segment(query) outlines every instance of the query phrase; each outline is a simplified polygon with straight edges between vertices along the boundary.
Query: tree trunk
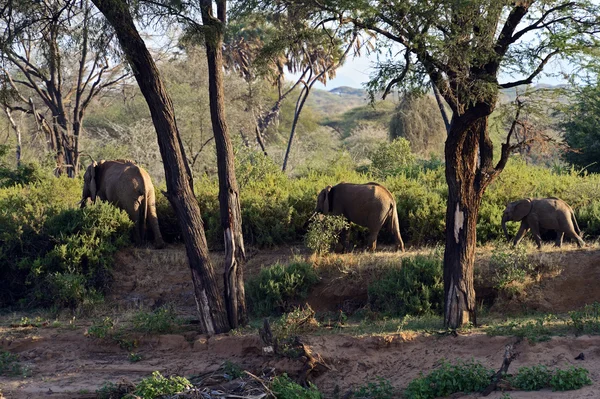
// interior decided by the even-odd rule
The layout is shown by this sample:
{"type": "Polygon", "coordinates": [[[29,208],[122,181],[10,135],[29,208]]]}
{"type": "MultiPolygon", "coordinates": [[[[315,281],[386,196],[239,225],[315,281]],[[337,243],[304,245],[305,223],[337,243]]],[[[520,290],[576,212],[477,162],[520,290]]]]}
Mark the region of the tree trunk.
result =
{"type": "Polygon", "coordinates": [[[191,182],[192,178],[187,164],[177,126],[172,102],[165,89],[157,68],[135,26],[127,4],[124,0],[93,0],[93,2],[105,16],[114,29],[140,88],[148,104],[156,131],[160,150],[164,165],[168,192],[167,196],[175,211],[181,228],[191,270],[201,327],[206,333],[219,333],[229,331],[229,327],[221,299],[218,293],[213,268],[210,261],[199,206],[193,192],[191,182]]]}
{"type": "Polygon", "coordinates": [[[221,222],[224,233],[225,250],[224,271],[224,281],[225,301],[230,327],[235,328],[248,322],[247,318],[243,280],[243,267],[245,259],[245,251],[242,230],[242,221],[238,186],[235,174],[233,147],[226,122],[224,101],[222,47],[225,18],[225,0],[217,1],[219,20],[212,16],[212,0],[201,0],[202,17],[204,25],[208,27],[205,42],[209,73],[209,93],[211,118],[217,154],[219,186],[219,198],[221,222]]]}
{"type": "Polygon", "coordinates": [[[302,110],[306,100],[309,94],[311,82],[310,86],[305,86],[302,90],[298,98],[295,110],[294,117],[289,138],[287,147],[284,158],[282,168],[283,173],[286,171],[290,153],[294,138],[296,129],[300,114],[302,110]]]}
{"type": "Polygon", "coordinates": [[[19,127],[14,120],[12,116],[10,108],[7,105],[4,109],[9,121],[15,132],[17,140],[16,151],[16,164],[18,168],[21,164],[21,132],[19,127]]]}
{"type": "Polygon", "coordinates": [[[469,117],[458,117],[454,115],[445,148],[446,168],[446,179],[448,186],[448,197],[446,219],[446,241],[444,261],[445,326],[452,328],[458,328],[470,322],[476,324],[475,294],[473,280],[477,218],[484,190],[487,184],[482,183],[481,178],[480,139],[487,128],[487,116],[475,118],[469,117]]]}

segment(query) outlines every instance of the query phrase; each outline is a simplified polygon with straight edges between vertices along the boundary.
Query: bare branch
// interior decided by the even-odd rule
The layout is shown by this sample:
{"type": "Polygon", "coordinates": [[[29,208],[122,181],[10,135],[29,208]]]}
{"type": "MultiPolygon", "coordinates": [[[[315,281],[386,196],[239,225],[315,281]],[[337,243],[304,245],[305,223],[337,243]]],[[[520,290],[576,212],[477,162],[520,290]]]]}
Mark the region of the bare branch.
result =
{"type": "Polygon", "coordinates": [[[499,86],[502,88],[510,88],[525,84],[529,84],[532,83],[533,79],[542,72],[545,66],[549,61],[552,57],[560,53],[559,50],[555,50],[547,55],[541,62],[533,73],[528,77],[524,79],[518,81],[501,84],[499,86]]]}

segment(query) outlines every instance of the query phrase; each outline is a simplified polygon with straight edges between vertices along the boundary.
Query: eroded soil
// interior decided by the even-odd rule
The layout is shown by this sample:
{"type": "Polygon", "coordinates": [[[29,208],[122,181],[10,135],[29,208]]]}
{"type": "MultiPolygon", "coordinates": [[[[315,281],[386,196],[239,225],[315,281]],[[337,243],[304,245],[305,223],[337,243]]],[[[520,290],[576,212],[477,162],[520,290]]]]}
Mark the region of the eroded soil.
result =
{"type": "MultiPolygon", "coordinates": [[[[127,351],[113,341],[91,338],[85,334],[92,321],[80,320],[72,327],[11,327],[5,322],[0,329],[0,349],[18,354],[30,371],[28,378],[0,377],[0,391],[7,398],[93,398],[96,390],[108,381],[130,380],[135,382],[157,370],[164,374],[195,375],[218,369],[225,361],[231,361],[256,374],[268,366],[295,375],[301,371],[302,361],[276,358],[262,353],[263,344],[256,333],[207,337],[190,331],[180,334],[150,336],[138,335],[136,352],[143,358],[135,363],[130,362],[127,351]]],[[[422,371],[426,373],[439,365],[441,360],[474,359],[496,369],[500,367],[506,344],[514,344],[519,355],[511,366],[511,372],[524,365],[542,364],[553,367],[583,366],[589,370],[593,385],[576,391],[564,392],[510,392],[511,398],[600,398],[600,336],[554,337],[550,341],[532,344],[525,340],[519,342],[513,337],[491,337],[481,333],[470,333],[454,336],[432,334],[422,335],[403,333],[357,337],[341,332],[302,336],[303,341],[319,354],[332,369],[314,377],[313,382],[330,398],[337,384],[341,394],[378,376],[388,379],[397,388],[403,388],[422,371]],[[576,355],[583,352],[586,360],[575,360],[576,355]]],[[[119,254],[116,283],[108,299],[115,313],[141,305],[151,307],[173,302],[182,315],[194,315],[194,300],[184,253],[182,247],[171,247],[163,251],[143,250],[128,250],[119,254]]],[[[563,312],[600,300],[600,290],[596,286],[600,278],[600,251],[594,249],[578,250],[568,247],[566,251],[551,250],[537,255],[545,262],[561,266],[551,274],[529,285],[524,294],[515,299],[519,307],[542,311],[563,312]]],[[[366,294],[367,271],[350,272],[344,267],[333,267],[308,300],[317,309],[329,310],[366,294]]],[[[247,274],[254,274],[262,265],[290,259],[298,252],[291,249],[256,252],[249,260],[247,274]]],[[[373,256],[375,262],[389,255],[377,254],[373,256]]],[[[503,395],[496,391],[489,398],[499,398],[503,395]]]]}

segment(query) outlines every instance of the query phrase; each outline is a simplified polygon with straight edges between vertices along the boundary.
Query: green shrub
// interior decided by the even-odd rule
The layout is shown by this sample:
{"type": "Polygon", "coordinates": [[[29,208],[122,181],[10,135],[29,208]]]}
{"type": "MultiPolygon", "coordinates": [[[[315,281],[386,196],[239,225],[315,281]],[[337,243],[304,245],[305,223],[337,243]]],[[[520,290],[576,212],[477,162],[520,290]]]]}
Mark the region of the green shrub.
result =
{"type": "Polygon", "coordinates": [[[309,386],[305,388],[295,382],[288,377],[287,374],[275,377],[270,388],[275,394],[278,399],[322,399],[322,394],[318,391],[317,387],[310,383],[309,386]]]}
{"type": "Polygon", "coordinates": [[[567,370],[556,369],[550,380],[550,384],[549,384],[553,391],[562,391],[579,389],[587,385],[593,384],[589,377],[589,372],[586,368],[570,366],[567,370]]]}
{"type": "Polygon", "coordinates": [[[18,166],[12,166],[7,163],[2,161],[6,157],[10,150],[10,147],[6,145],[0,145],[0,188],[5,188],[20,185],[26,185],[39,182],[45,177],[44,172],[39,165],[32,163],[22,163],[18,166]]]}
{"type": "Polygon", "coordinates": [[[180,392],[192,386],[192,385],[186,378],[178,376],[171,376],[167,378],[163,376],[158,371],[154,371],[151,376],[143,379],[138,383],[134,392],[135,394],[143,399],[154,399],[163,395],[168,395],[180,392]]]}
{"type": "Polygon", "coordinates": [[[415,162],[415,156],[411,151],[410,142],[404,138],[399,137],[390,142],[382,142],[379,146],[370,156],[372,163],[370,168],[374,173],[376,175],[383,177],[397,174],[402,172],[405,167],[413,165],[415,162]]]}
{"type": "Polygon", "coordinates": [[[535,365],[531,367],[523,367],[519,368],[516,375],[511,380],[512,385],[520,390],[531,391],[536,391],[548,386],[552,375],[552,373],[546,366],[540,365],[535,365]]]}
{"type": "Polygon", "coordinates": [[[6,351],[0,351],[0,376],[21,376],[27,373],[27,369],[19,363],[19,356],[10,352],[6,351]]]}
{"type": "Polygon", "coordinates": [[[175,313],[172,308],[165,306],[158,308],[151,312],[142,311],[136,314],[133,319],[133,325],[135,330],[147,333],[166,333],[171,332],[176,325],[180,323],[175,313]]]}
{"type": "Polygon", "coordinates": [[[132,223],[125,212],[105,203],[101,203],[81,209],[74,209],[81,195],[81,181],[64,178],[51,178],[29,186],[16,186],[0,190],[0,262],[3,266],[0,270],[0,305],[10,305],[18,302],[25,306],[46,306],[53,305],[75,307],[82,304],[98,302],[110,282],[113,254],[128,243],[132,223]]]}
{"type": "Polygon", "coordinates": [[[529,259],[526,247],[522,245],[517,247],[507,246],[499,246],[493,250],[490,260],[490,266],[493,271],[493,283],[495,288],[513,294],[520,289],[518,284],[523,284],[527,276],[531,274],[535,271],[535,265],[529,259]]]}
{"type": "Polygon", "coordinates": [[[306,246],[318,254],[325,254],[331,252],[339,240],[341,231],[350,227],[350,224],[344,216],[325,215],[321,218],[316,218],[310,223],[305,239],[306,246]]]}
{"type": "Polygon", "coordinates": [[[401,267],[395,266],[391,267],[378,279],[371,282],[368,288],[369,303],[372,309],[396,316],[413,315],[437,314],[441,313],[443,305],[443,284],[442,263],[440,258],[435,256],[418,256],[403,259],[401,267]]]}
{"type": "Polygon", "coordinates": [[[396,397],[394,390],[392,386],[389,381],[381,377],[377,377],[377,383],[370,382],[358,388],[354,393],[354,397],[358,399],[392,399],[396,397]]]}
{"type": "Polygon", "coordinates": [[[312,286],[318,282],[318,277],[311,264],[303,262],[295,262],[287,265],[277,264],[261,270],[258,276],[247,279],[245,289],[249,310],[257,316],[266,316],[278,312],[282,312],[289,308],[293,301],[296,301],[305,297],[312,286]]]}
{"type": "Polygon", "coordinates": [[[473,360],[469,362],[459,361],[455,364],[445,362],[437,369],[425,376],[421,374],[421,376],[410,382],[404,393],[404,397],[408,399],[431,399],[439,397],[445,397],[457,392],[461,392],[468,393],[481,391],[489,385],[491,377],[496,372],[473,360]]]}
{"type": "Polygon", "coordinates": [[[587,305],[581,310],[569,312],[570,322],[575,329],[576,334],[598,334],[600,331],[600,303],[594,302],[593,304],[587,305]]]}

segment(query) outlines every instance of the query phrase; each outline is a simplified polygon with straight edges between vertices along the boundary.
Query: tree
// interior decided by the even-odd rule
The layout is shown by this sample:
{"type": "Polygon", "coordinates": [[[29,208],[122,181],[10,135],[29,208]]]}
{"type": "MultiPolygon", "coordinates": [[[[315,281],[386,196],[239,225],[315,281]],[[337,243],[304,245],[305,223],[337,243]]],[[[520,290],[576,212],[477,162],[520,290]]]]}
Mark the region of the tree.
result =
{"type": "Polygon", "coordinates": [[[208,250],[199,207],[193,192],[193,182],[191,172],[185,158],[185,154],[177,126],[172,102],[164,87],[158,70],[134,23],[128,4],[123,0],[92,0],[113,28],[148,105],[156,131],[159,145],[164,164],[167,187],[166,195],[175,210],[182,232],[191,271],[198,311],[202,330],[208,333],[221,333],[230,329],[221,298],[218,293],[213,268],[208,255],[208,250]]]}
{"type": "Polygon", "coordinates": [[[565,142],[571,147],[572,151],[565,152],[564,157],[568,162],[585,168],[591,172],[600,173],[600,84],[597,83],[583,87],[577,92],[574,104],[568,107],[567,112],[567,120],[563,125],[565,142]]]}
{"type": "Polygon", "coordinates": [[[33,115],[36,123],[45,133],[50,150],[56,154],[56,174],[66,173],[71,177],[77,176],[79,168],[79,144],[86,110],[92,100],[104,91],[112,87],[130,75],[122,69],[121,60],[113,61],[110,56],[113,38],[104,29],[89,1],[62,0],[58,1],[44,1],[25,0],[17,2],[8,1],[0,17],[3,33],[0,42],[3,50],[1,54],[7,65],[3,70],[3,89],[11,94],[4,97],[4,107],[12,111],[18,110],[33,115]],[[51,112],[49,118],[35,105],[32,96],[51,112]]]}
{"type": "Polygon", "coordinates": [[[409,141],[413,152],[424,155],[428,155],[431,153],[441,156],[446,135],[447,130],[435,100],[430,96],[424,96],[406,93],[396,107],[394,114],[390,122],[389,131],[391,140],[398,137],[403,137],[409,141]]]}
{"type": "Polygon", "coordinates": [[[243,280],[243,265],[245,261],[245,251],[242,230],[242,221],[238,187],[235,171],[233,148],[225,115],[223,75],[223,56],[222,51],[227,15],[227,0],[216,0],[216,9],[211,0],[200,0],[196,3],[182,3],[169,0],[156,1],[141,0],[151,8],[150,13],[165,20],[174,19],[180,23],[184,30],[183,43],[205,43],[209,74],[209,94],[211,119],[217,155],[220,212],[225,244],[224,278],[225,304],[230,325],[234,328],[247,322],[247,316],[243,280]],[[202,22],[193,18],[199,14],[202,22]]]}
{"type": "Polygon", "coordinates": [[[488,132],[488,120],[498,101],[499,90],[530,83],[544,70],[550,60],[563,57],[574,60],[577,55],[593,52],[598,46],[599,6],[588,0],[436,0],[425,2],[409,0],[369,1],[327,0],[289,0],[276,3],[275,8],[284,4],[289,8],[303,7],[311,10],[311,17],[316,23],[347,24],[376,33],[379,38],[377,45],[391,57],[378,63],[374,77],[369,86],[371,93],[389,92],[397,84],[407,89],[422,89],[432,82],[453,112],[445,145],[446,179],[448,186],[445,251],[444,255],[445,325],[452,328],[476,321],[473,276],[477,218],[483,194],[488,186],[503,170],[513,149],[509,136],[502,146],[500,160],[493,164],[493,145],[488,132]],[[501,83],[499,79],[506,74],[520,76],[515,80],[501,83]]]}

